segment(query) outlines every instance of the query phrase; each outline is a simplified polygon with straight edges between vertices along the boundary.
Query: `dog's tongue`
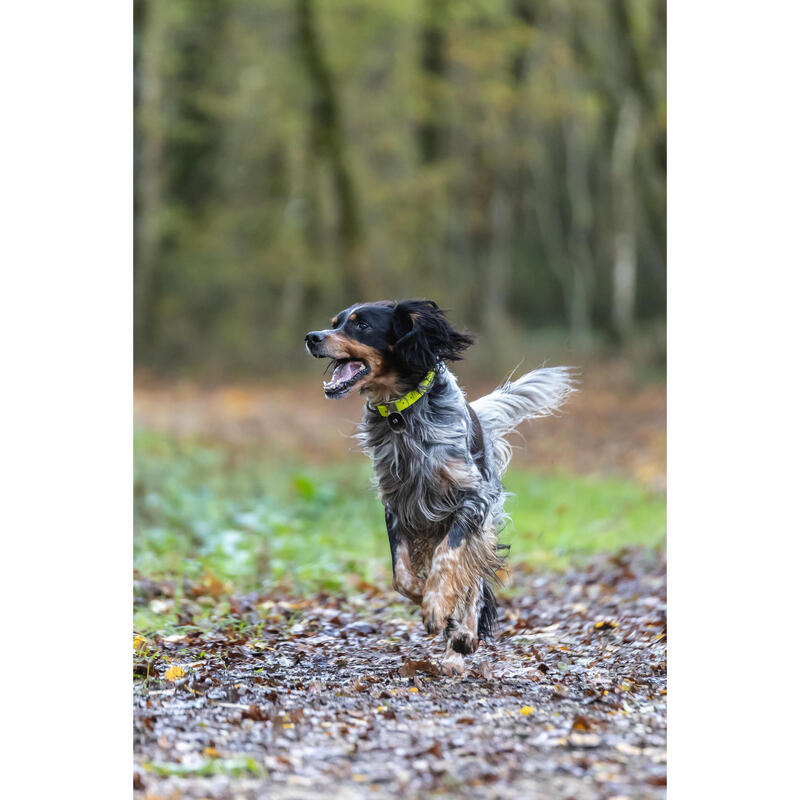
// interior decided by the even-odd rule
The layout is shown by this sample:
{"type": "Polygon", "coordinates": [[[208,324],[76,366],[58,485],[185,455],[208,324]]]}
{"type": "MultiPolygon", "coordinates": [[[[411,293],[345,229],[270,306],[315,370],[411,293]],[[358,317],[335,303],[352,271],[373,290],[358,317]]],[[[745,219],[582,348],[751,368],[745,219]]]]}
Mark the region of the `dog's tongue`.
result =
{"type": "Polygon", "coordinates": [[[337,384],[349,381],[363,368],[363,364],[359,361],[347,361],[336,366],[333,371],[332,376],[332,383],[337,384]]]}

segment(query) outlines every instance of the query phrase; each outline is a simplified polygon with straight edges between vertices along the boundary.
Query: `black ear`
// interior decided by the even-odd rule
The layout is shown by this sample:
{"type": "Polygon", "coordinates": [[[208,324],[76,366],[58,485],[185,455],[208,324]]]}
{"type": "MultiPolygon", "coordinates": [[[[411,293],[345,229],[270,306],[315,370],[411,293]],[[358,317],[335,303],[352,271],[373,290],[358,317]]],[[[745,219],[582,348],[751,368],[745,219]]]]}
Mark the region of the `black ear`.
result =
{"type": "Polygon", "coordinates": [[[409,373],[424,373],[434,368],[439,360],[460,360],[462,352],[474,342],[473,337],[468,333],[456,331],[447,319],[444,311],[433,301],[408,300],[400,302],[394,307],[393,328],[395,337],[394,354],[400,368],[409,373]]]}

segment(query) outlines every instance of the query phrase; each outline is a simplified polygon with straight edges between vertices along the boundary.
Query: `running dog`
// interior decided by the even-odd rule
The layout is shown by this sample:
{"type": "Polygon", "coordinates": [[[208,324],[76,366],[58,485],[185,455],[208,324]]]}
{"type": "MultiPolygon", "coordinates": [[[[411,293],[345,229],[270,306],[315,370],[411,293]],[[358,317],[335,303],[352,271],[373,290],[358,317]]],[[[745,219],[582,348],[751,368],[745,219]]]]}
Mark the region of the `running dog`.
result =
{"type": "Polygon", "coordinates": [[[437,304],[427,299],[354,304],[333,317],[329,329],[309,332],[305,337],[306,348],[313,357],[330,359],[333,374],[323,387],[327,398],[342,398],[357,388],[368,398],[356,437],[371,459],[384,509],[393,566],[393,588],[422,608],[422,620],[429,634],[444,633],[445,651],[442,668],[447,675],[464,672],[464,655],[473,654],[481,641],[490,638],[498,616],[493,589],[506,547],[498,544],[498,533],[506,523],[502,478],[511,458],[511,447],[504,437],[526,419],[548,416],[560,408],[574,389],[575,379],[570,367],[536,369],[470,403],[445,362],[458,360],[474,340],[470,334],[455,330],[437,304]]]}

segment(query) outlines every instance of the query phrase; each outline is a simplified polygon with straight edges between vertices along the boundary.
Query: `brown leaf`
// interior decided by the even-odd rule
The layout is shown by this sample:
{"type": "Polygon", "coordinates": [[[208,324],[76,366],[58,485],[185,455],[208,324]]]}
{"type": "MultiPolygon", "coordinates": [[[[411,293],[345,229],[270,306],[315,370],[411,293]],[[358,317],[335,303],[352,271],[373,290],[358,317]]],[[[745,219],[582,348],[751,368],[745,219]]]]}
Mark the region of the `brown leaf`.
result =
{"type": "Polygon", "coordinates": [[[556,697],[564,698],[568,697],[569,692],[566,686],[562,684],[555,684],[553,687],[553,692],[556,697]]]}
{"type": "Polygon", "coordinates": [[[480,663],[473,665],[472,672],[478,676],[482,677],[486,680],[491,680],[493,676],[491,668],[487,661],[481,661],[480,663]]]}
{"type": "Polygon", "coordinates": [[[242,719],[250,719],[254,721],[266,721],[269,719],[269,715],[264,712],[260,707],[255,704],[251,704],[242,713],[242,719]]]}
{"type": "Polygon", "coordinates": [[[442,749],[440,741],[435,741],[431,747],[424,751],[423,750],[424,754],[430,754],[434,756],[438,759],[442,759],[442,749]]]}
{"type": "Polygon", "coordinates": [[[433,676],[440,676],[440,671],[438,666],[429,660],[408,660],[400,667],[400,675],[403,677],[413,677],[419,672],[426,673],[433,676]]]}

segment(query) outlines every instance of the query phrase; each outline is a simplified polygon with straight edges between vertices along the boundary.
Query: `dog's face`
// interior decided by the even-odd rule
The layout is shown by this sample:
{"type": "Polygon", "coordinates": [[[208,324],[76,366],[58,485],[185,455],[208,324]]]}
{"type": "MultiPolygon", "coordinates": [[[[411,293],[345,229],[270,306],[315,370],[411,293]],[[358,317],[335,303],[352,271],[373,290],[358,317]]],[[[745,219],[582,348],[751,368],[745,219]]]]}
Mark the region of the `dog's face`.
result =
{"type": "Polygon", "coordinates": [[[330,398],[342,398],[356,388],[380,401],[400,396],[414,386],[442,359],[459,360],[461,352],[474,341],[469,334],[454,331],[443,312],[434,302],[410,300],[401,302],[385,301],[353,305],[334,316],[328,329],[308,332],[305,337],[306,348],[312,356],[330,359],[333,369],[330,381],[324,384],[325,395],[330,398]]]}

